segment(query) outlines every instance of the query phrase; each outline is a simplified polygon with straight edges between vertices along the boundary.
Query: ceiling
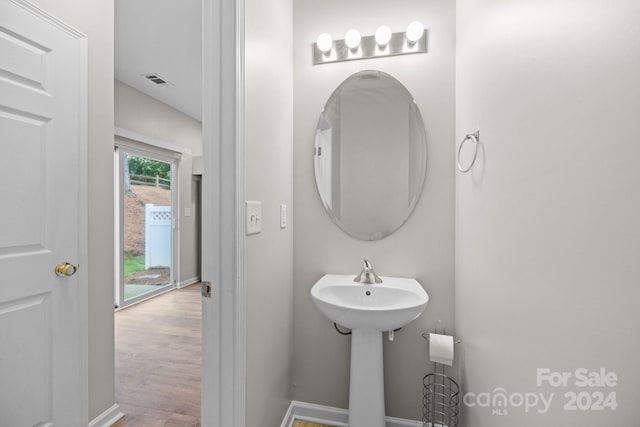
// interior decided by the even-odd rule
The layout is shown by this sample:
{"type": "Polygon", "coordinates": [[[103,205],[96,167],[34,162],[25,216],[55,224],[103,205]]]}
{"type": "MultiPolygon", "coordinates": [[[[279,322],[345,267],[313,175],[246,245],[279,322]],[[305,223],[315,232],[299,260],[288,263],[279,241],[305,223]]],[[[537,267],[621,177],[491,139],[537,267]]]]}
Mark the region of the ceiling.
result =
{"type": "Polygon", "coordinates": [[[200,121],[202,117],[201,81],[202,77],[201,29],[202,25],[201,8],[201,0],[115,0],[115,78],[160,101],[200,121]],[[156,74],[170,83],[163,86],[157,85],[142,75],[156,74]]]}

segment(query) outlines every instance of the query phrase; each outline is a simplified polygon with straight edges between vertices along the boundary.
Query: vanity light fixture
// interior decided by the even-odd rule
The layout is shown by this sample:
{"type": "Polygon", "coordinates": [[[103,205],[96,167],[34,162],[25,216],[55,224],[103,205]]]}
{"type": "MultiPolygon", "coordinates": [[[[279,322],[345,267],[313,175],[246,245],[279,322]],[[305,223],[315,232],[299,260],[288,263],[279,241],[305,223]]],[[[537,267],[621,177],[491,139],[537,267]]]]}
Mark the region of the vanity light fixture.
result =
{"type": "Polygon", "coordinates": [[[424,32],[424,27],[422,23],[418,21],[414,21],[409,24],[406,30],[406,37],[408,42],[410,46],[413,46],[422,36],[424,32]]]}
{"type": "Polygon", "coordinates": [[[356,51],[360,45],[361,41],[361,36],[360,32],[356,29],[351,29],[346,32],[344,41],[345,41],[346,46],[352,51],[356,51]]]}
{"type": "Polygon", "coordinates": [[[392,32],[388,26],[382,25],[376,30],[375,35],[367,36],[362,36],[356,28],[349,29],[342,40],[333,40],[328,33],[321,33],[313,45],[313,65],[335,62],[409,54],[426,53],[428,32],[420,21],[414,21],[407,27],[406,32],[392,32]]]}
{"type": "Polygon", "coordinates": [[[376,30],[375,35],[375,41],[379,48],[384,49],[389,43],[392,37],[392,33],[390,28],[386,25],[382,25],[376,30]]]}
{"type": "Polygon", "coordinates": [[[328,55],[331,51],[332,50],[333,42],[332,37],[327,33],[323,33],[319,35],[317,39],[316,44],[318,48],[324,55],[328,55]]]}

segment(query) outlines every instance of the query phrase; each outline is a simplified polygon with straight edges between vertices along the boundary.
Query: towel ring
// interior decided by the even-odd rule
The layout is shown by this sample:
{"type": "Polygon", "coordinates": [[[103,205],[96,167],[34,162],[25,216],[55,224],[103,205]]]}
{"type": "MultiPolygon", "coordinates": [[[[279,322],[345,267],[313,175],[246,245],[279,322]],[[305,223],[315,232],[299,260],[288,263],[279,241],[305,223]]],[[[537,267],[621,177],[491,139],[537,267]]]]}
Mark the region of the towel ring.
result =
{"type": "Polygon", "coordinates": [[[457,154],[457,167],[460,172],[465,173],[469,172],[475,163],[478,151],[479,135],[479,131],[474,132],[476,133],[471,134],[467,134],[460,144],[457,154]],[[475,144],[475,148],[474,152],[473,157],[469,166],[465,169],[461,164],[460,159],[461,151],[466,141],[471,140],[475,144]]]}

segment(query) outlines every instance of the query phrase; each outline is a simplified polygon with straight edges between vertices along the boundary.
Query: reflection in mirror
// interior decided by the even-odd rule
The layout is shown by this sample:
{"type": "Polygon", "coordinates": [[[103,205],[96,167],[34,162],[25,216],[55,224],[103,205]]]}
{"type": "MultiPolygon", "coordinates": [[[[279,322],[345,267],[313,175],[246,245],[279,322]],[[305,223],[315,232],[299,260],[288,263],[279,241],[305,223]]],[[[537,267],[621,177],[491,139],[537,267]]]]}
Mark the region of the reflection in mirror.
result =
{"type": "Polygon", "coordinates": [[[317,187],[325,208],[335,223],[346,233],[361,240],[376,240],[386,237],[401,227],[411,214],[421,194],[426,172],[427,147],[423,121],[413,97],[401,83],[390,75],[380,71],[362,71],[349,77],[336,89],[327,102],[319,118],[315,136],[314,167],[317,187]]]}

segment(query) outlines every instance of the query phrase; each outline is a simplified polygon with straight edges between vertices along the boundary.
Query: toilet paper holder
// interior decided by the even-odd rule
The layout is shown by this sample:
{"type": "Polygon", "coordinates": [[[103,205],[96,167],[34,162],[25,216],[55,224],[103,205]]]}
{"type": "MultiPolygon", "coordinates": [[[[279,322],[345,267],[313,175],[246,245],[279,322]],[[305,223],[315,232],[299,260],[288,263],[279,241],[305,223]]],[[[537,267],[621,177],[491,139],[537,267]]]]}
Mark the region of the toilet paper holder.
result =
{"type": "MultiPolygon", "coordinates": [[[[421,333],[422,337],[423,338],[428,341],[429,341],[429,333],[425,332],[421,333]]],[[[461,343],[461,340],[454,340],[454,345],[457,344],[461,343]]],[[[435,331],[434,333],[440,333],[436,331],[435,331]]],[[[441,333],[445,334],[447,333],[443,332],[441,333]]]]}
{"type": "MultiPolygon", "coordinates": [[[[460,411],[460,401],[461,391],[457,382],[446,374],[446,366],[442,364],[434,362],[434,372],[423,376],[423,405],[422,409],[423,415],[423,427],[457,427],[459,423],[460,411]]],[[[446,334],[446,330],[440,327],[442,321],[438,321],[434,333],[446,334]]],[[[429,342],[429,333],[424,332],[420,335],[429,342]]],[[[454,340],[454,345],[459,344],[462,340],[454,340]]]]}

